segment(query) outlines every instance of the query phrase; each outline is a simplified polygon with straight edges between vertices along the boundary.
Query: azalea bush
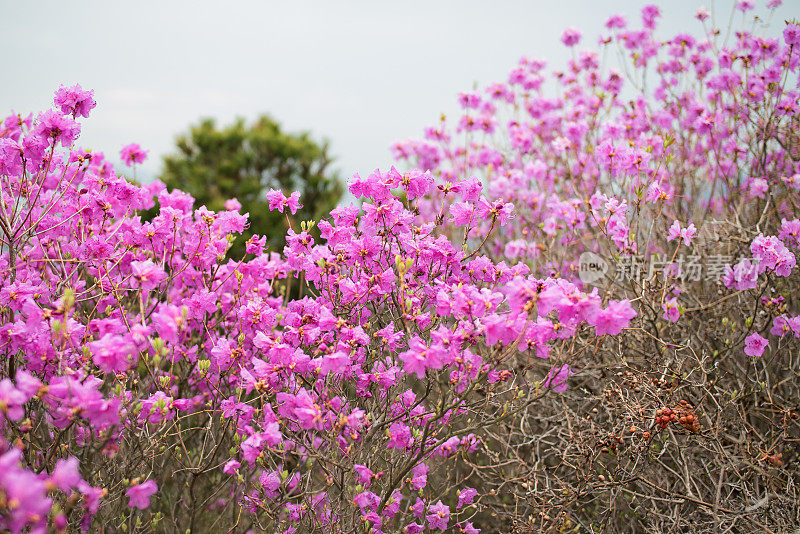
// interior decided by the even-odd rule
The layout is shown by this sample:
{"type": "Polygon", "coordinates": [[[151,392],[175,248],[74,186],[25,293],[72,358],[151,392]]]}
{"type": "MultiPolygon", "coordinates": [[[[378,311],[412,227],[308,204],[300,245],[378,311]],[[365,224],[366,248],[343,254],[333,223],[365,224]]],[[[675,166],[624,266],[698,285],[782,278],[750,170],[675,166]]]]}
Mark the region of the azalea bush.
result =
{"type": "MultiPolygon", "coordinates": [[[[752,531],[796,525],[800,310],[795,255],[799,240],[800,145],[797,134],[800,27],[789,23],[778,38],[759,37],[757,24],[724,38],[704,11],[697,12],[707,38],[656,36],[657,7],[644,9],[642,29],[629,29],[623,16],[609,18],[600,51],[576,52],[566,69],[547,77],[544,61],[523,59],[506,81],[459,97],[464,113],[452,130],[445,118],[422,138],[396,144],[397,167],[354,176],[348,187],[353,198],[319,221],[296,221],[303,199],[296,192],[272,190],[263,209],[284,215],[288,229],[284,250],[270,251],[264,235],[247,238],[243,256],[230,259],[230,248],[249,223],[236,198],[216,213],[158,182],[137,186],[98,152],[79,148],[80,125],[96,107],[92,92],[77,86],[58,88],[52,109],[28,117],[12,113],[0,128],[0,337],[4,358],[0,375],[0,528],[16,533],[105,529],[130,532],[454,532],[674,530],[719,526],[752,531]],[[601,67],[608,55],[618,57],[621,71],[601,67]]],[[[120,155],[132,170],[147,154],[138,145],[128,145],[120,155]]],[[[569,28],[561,40],[575,50],[581,32],[569,28]]],[[[737,4],[746,21],[750,2],[737,4]]]]}
{"type": "Polygon", "coordinates": [[[475,242],[488,235],[482,249],[492,261],[523,262],[534,277],[556,280],[557,286],[600,295],[610,311],[628,300],[638,315],[630,328],[613,338],[570,321],[571,296],[558,302],[558,321],[553,321],[550,305],[537,304],[539,322],[570,338],[567,344],[546,343],[548,362],[568,365],[570,376],[565,393],[487,430],[480,460],[464,457],[463,471],[476,473],[480,505],[505,520],[507,530],[652,531],[716,530],[721,524],[738,531],[783,531],[798,523],[797,460],[800,313],[796,261],[799,228],[800,148],[797,131],[800,28],[791,20],[769,36],[768,13],[754,18],[752,1],[737,2],[728,27],[716,25],[705,8],[696,11],[697,31],[659,39],[656,28],[660,12],[654,5],[643,8],[638,25],[619,14],[608,18],[597,50],[578,51],[582,33],[573,28],[563,32],[562,43],[574,52],[567,67],[547,74],[545,61],[523,58],[504,81],[458,96],[463,115],[426,128],[424,137],[395,144],[396,158],[431,171],[441,185],[418,206],[423,216],[459,224],[472,220],[475,233],[443,230],[454,241],[475,242]],[[514,218],[496,233],[500,217],[487,216],[486,203],[465,201],[450,194],[463,176],[474,176],[496,205],[514,205],[514,218]]]}
{"type": "MultiPolygon", "coordinates": [[[[352,181],[349,190],[363,202],[334,209],[329,218],[290,229],[283,255],[264,250],[265,237],[250,237],[242,260],[226,260],[226,252],[248,221],[233,198],[220,214],[193,207],[192,197],[179,191],[167,193],[159,182],[140,188],[116,173],[100,154],[73,148],[82,118],[93,108],[92,94],[76,86],[57,90],[56,108],[29,119],[12,115],[4,124],[5,212],[1,213],[7,278],[3,287],[3,337],[7,361],[2,382],[5,462],[11,474],[2,482],[5,527],[15,532],[80,525],[87,530],[96,520],[122,530],[422,531],[456,526],[472,533],[476,490],[465,479],[428,486],[427,477],[451,468],[456,456],[473,454],[483,446],[479,432],[566,385],[567,366],[545,370],[544,382],[531,383],[511,370],[518,360],[546,354],[549,341],[572,339],[581,323],[596,329],[595,336],[617,335],[636,314],[627,300],[602,304],[600,297],[550,279],[535,279],[526,265],[494,262],[482,253],[482,244],[460,247],[415,214],[418,203],[436,184],[429,172],[378,172],[352,181]],[[558,333],[542,317],[546,306],[570,316],[571,330],[558,333]],[[161,211],[150,223],[136,213],[151,208],[156,197],[161,211]],[[316,225],[323,241],[318,245],[308,231],[316,225]],[[300,298],[288,299],[293,286],[300,286],[300,298]],[[559,303],[568,297],[575,303],[568,311],[559,303]]],[[[488,217],[506,225],[513,214],[513,207],[487,201],[479,183],[465,180],[459,199],[480,202],[488,217]]],[[[288,215],[300,208],[299,195],[271,191],[268,208],[288,215]]],[[[146,156],[139,146],[127,146],[121,155],[132,167],[146,156]]]]}

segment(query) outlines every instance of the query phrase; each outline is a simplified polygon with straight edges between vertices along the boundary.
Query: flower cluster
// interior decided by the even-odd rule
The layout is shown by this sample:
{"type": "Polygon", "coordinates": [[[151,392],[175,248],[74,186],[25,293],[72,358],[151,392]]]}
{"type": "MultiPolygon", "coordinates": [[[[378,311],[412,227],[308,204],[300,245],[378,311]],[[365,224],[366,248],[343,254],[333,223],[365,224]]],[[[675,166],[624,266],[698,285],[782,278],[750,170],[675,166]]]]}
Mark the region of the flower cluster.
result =
{"type": "MultiPolygon", "coordinates": [[[[287,222],[286,246],[281,252],[264,252],[264,238],[248,239],[245,257],[228,259],[229,247],[248,224],[235,198],[214,213],[181,191],[167,191],[160,182],[136,186],[96,152],[75,147],[81,124],[96,104],[80,86],[58,89],[53,108],[33,117],[9,116],[0,128],[0,316],[4,364],[0,381],[0,528],[14,533],[112,521],[155,529],[170,516],[189,527],[247,514],[254,529],[279,532],[479,532],[482,506],[491,499],[478,472],[496,465],[511,471],[518,459],[490,455],[503,425],[545,397],[565,394],[572,383],[592,374],[591,360],[633,346],[661,352],[710,343],[732,356],[769,356],[769,335],[782,344],[800,336],[793,300],[762,296],[795,274],[799,166],[787,152],[800,92],[786,81],[798,79],[797,26],[789,26],[782,42],[741,31],[730,49],[683,34],[662,42],[653,34],[660,11],[651,5],[642,11],[642,29],[628,29],[625,16],[609,18],[605,45],[616,43],[638,70],[654,72],[658,87],[626,99],[622,73],[603,71],[595,51],[577,52],[567,69],[553,74],[560,96],[548,96],[544,61],[524,58],[504,82],[458,97],[464,113],[452,133],[444,119],[421,139],[396,144],[396,157],[414,168],[379,170],[348,183],[354,203],[339,206],[320,221],[287,222]],[[751,257],[729,266],[707,304],[697,288],[681,287],[672,263],[679,247],[714,247],[704,232],[716,218],[738,226],[736,242],[748,243],[751,257]],[[616,288],[608,279],[592,288],[579,277],[578,259],[584,251],[617,260],[641,252],[672,257],[652,280],[616,288]],[[754,292],[755,311],[750,319],[734,316],[745,328],[685,342],[682,324],[695,314],[738,296],[736,292],[754,292]],[[759,122],[740,120],[769,111],[770,132],[751,131],[759,122]],[[481,454],[481,470],[464,467],[481,454]],[[749,147],[742,139],[771,139],[749,147]]],[[[263,209],[297,213],[299,193],[272,190],[263,209]]],[[[122,161],[135,168],[147,154],[136,143],[122,149],[122,161]]],[[[582,34],[571,28],[561,36],[565,46],[578,47],[582,34]]]]}
{"type": "MultiPolygon", "coordinates": [[[[420,206],[424,217],[431,220],[449,210],[452,222],[468,227],[452,236],[471,243],[501,222],[503,234],[492,234],[484,246],[494,261],[524,261],[535,275],[564,277],[583,289],[578,258],[587,250],[614,264],[640,252],[662,258],[657,286],[623,288],[629,299],[649,302],[648,310],[663,310],[663,319],[678,322],[682,303],[695,298],[691,287],[682,287],[675,240],[694,250],[697,258],[731,252],[709,237],[720,228],[718,222],[737,214],[730,224],[752,243],[741,262],[725,266],[719,277],[727,288],[738,291],[763,289],[773,277],[786,277],[795,273],[799,226],[795,207],[800,186],[796,151],[787,145],[800,105],[796,74],[800,61],[794,42],[799,26],[789,22],[781,40],[739,31],[733,43],[720,47],[711,28],[705,41],[683,33],[662,41],[655,37],[659,8],[648,5],[642,12],[642,29],[630,28],[624,15],[610,16],[600,46],[616,46],[629,55],[636,72],[656,78],[652,90],[634,84],[634,95],[624,93],[624,72],[603,69],[597,51],[577,52],[565,70],[555,71],[552,80],[560,89],[559,96],[547,95],[545,60],[523,58],[504,83],[489,84],[483,92],[462,93],[458,99],[464,114],[452,132],[445,116],[438,125],[426,129],[424,137],[394,144],[395,157],[431,172],[440,183],[420,206]],[[481,184],[489,198],[500,198],[514,206],[513,219],[487,216],[474,220],[474,204],[452,197],[468,182],[481,184]],[[747,141],[761,134],[740,118],[759,113],[770,115],[773,126],[757,153],[748,155],[747,141]]],[[[579,45],[581,32],[571,27],[560,38],[568,48],[579,45]]]]}
{"type": "MultiPolygon", "coordinates": [[[[493,261],[478,247],[461,247],[416,213],[437,182],[429,172],[390,170],[352,179],[349,190],[361,203],[336,207],[328,219],[289,229],[283,254],[266,253],[257,236],[249,241],[245,258],[226,261],[226,250],[248,222],[233,199],[223,212],[211,212],[180,191],[167,192],[159,182],[140,187],[115,172],[100,153],[70,148],[80,128],[75,118],[89,113],[91,93],[61,88],[54,99],[58,107],[27,121],[10,117],[5,123],[3,167],[6,202],[0,216],[5,245],[1,335],[12,376],[1,381],[4,458],[15,474],[2,488],[3,527],[14,531],[58,525],[80,511],[84,528],[99,511],[128,518],[167,499],[157,462],[173,460],[185,466],[191,478],[219,476],[232,490],[217,506],[244,506],[260,521],[291,533],[298,523],[314,528],[345,524],[354,510],[375,532],[419,528],[476,530],[467,519],[477,490],[452,487],[458,507],[422,494],[443,489],[429,486],[427,474],[480,449],[481,412],[474,400],[488,393],[520,403],[566,389],[572,370],[561,362],[540,382],[520,390],[511,368],[519,358],[547,358],[552,348],[579,335],[618,335],[637,314],[627,300],[609,302],[564,280],[534,277],[527,265],[493,261]],[[57,481],[91,451],[87,481],[55,482],[56,495],[38,472],[52,472],[57,481]],[[196,439],[201,428],[214,429],[213,446],[196,439]],[[139,213],[158,204],[155,217],[145,221],[139,213]],[[41,147],[35,155],[27,154],[25,146],[41,147]],[[119,456],[147,461],[117,462],[119,456]]],[[[483,184],[469,178],[449,186],[445,196],[469,216],[454,215],[448,226],[474,236],[477,226],[486,226],[484,243],[494,227],[512,223],[514,205],[482,194],[483,184]]],[[[299,194],[270,191],[267,209],[297,211],[299,194]]],[[[139,163],[146,154],[136,144],[121,152],[126,164],[139,163]]],[[[209,511],[192,510],[192,518],[209,511]]]]}

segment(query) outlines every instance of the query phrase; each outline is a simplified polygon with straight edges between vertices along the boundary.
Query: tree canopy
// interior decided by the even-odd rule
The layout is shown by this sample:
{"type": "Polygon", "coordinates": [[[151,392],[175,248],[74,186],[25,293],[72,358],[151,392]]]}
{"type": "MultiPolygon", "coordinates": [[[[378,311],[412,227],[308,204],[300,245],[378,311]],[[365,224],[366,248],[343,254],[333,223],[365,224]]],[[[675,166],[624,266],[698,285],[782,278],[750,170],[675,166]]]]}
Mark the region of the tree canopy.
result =
{"type": "Polygon", "coordinates": [[[196,199],[196,206],[204,205],[212,211],[224,210],[226,201],[234,197],[242,204],[242,212],[249,213],[250,226],[231,248],[232,254],[238,255],[244,251],[244,244],[254,234],[265,235],[271,248],[282,247],[287,226],[286,215],[269,211],[265,197],[268,190],[300,191],[303,207],[293,216],[300,220],[318,220],[335,206],[343,193],[343,186],[336,173],[329,169],[332,159],[328,153],[328,143],[314,141],[308,132],[294,134],[284,132],[278,122],[268,115],[261,115],[254,123],[248,124],[240,117],[231,124],[218,129],[215,119],[203,119],[176,139],[177,152],[164,158],[165,167],[161,179],[169,189],[177,188],[190,194],[196,199]]]}

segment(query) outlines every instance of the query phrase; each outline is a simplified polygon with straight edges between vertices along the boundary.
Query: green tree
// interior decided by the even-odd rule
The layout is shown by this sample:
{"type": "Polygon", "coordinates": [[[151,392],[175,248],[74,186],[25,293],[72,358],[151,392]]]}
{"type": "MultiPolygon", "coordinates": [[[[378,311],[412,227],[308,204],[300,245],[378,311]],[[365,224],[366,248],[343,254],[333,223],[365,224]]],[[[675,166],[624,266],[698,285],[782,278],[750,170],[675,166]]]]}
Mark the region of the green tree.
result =
{"type": "MultiPolygon", "coordinates": [[[[196,200],[196,207],[203,205],[214,211],[224,210],[224,202],[235,197],[242,205],[242,212],[249,213],[250,227],[235,242],[230,251],[231,257],[239,257],[244,253],[245,243],[254,234],[266,236],[271,250],[282,248],[287,227],[286,216],[276,211],[270,212],[264,195],[271,189],[279,189],[288,195],[293,191],[300,191],[303,208],[292,217],[295,221],[318,220],[335,207],[343,192],[342,183],[336,173],[329,170],[332,159],[328,154],[328,142],[318,143],[311,139],[309,133],[290,134],[283,131],[278,123],[268,115],[262,115],[250,126],[241,118],[219,130],[213,119],[204,119],[176,139],[177,153],[164,158],[164,172],[160,178],[170,190],[176,188],[191,194],[196,200]]],[[[293,223],[295,230],[299,232],[299,223],[293,223]]]]}

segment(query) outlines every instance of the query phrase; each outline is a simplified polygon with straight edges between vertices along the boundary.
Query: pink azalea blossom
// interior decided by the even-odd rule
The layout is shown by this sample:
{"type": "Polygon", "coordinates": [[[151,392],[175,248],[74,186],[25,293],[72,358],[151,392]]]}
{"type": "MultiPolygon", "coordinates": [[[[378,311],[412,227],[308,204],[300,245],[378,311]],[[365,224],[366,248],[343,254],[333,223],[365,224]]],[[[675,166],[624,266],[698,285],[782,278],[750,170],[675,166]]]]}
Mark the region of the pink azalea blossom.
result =
{"type": "Polygon", "coordinates": [[[746,355],[753,357],[760,357],[768,345],[768,341],[757,333],[754,332],[745,338],[745,347],[744,351],[746,355]]]}
{"type": "Polygon", "coordinates": [[[759,274],[771,269],[777,276],[789,276],[791,272],[796,265],[796,260],[794,254],[789,251],[780,239],[776,237],[759,235],[753,241],[750,248],[754,258],[758,261],[759,274]]]}
{"type": "Polygon", "coordinates": [[[150,290],[155,288],[168,277],[161,267],[155,264],[150,260],[144,261],[135,261],[131,263],[133,277],[142,289],[150,290]]]}
{"type": "Polygon", "coordinates": [[[63,115],[53,110],[48,110],[39,114],[34,130],[34,134],[39,137],[47,140],[52,139],[54,143],[59,143],[64,147],[70,147],[77,138],[81,129],[80,125],[71,118],[63,115]]]}
{"type": "Polygon", "coordinates": [[[277,210],[282,213],[288,208],[294,215],[302,206],[299,201],[300,193],[297,191],[293,192],[288,198],[279,190],[271,189],[266,195],[270,211],[277,210]]]}
{"type": "Polygon", "coordinates": [[[800,25],[796,24],[789,24],[783,31],[784,40],[787,45],[792,46],[800,45],[800,25]]]}
{"type": "Polygon", "coordinates": [[[732,267],[729,265],[726,266],[722,279],[723,284],[730,289],[743,290],[757,288],[759,269],[757,264],[753,264],[749,259],[745,258],[740,261],[736,266],[732,267]]]}
{"type": "Polygon", "coordinates": [[[472,504],[476,495],[478,493],[476,489],[472,488],[466,488],[458,492],[458,503],[457,508],[461,508],[472,504]]]}
{"type": "Polygon", "coordinates": [[[107,373],[114,373],[128,370],[135,357],[135,348],[132,344],[126,337],[110,333],[106,333],[101,339],[89,343],[89,347],[93,356],[93,361],[102,370],[107,373]]]}
{"type": "Polygon", "coordinates": [[[630,324],[631,319],[637,316],[631,305],[629,300],[625,299],[621,301],[612,301],[607,308],[599,311],[590,323],[595,326],[596,335],[602,335],[606,334],[615,335],[619,334],[623,328],[627,328],[630,324]]]}
{"type": "Polygon", "coordinates": [[[576,28],[572,27],[567,29],[562,33],[561,40],[566,46],[571,47],[576,45],[580,40],[581,36],[581,32],[576,28]]]}
{"type": "Polygon", "coordinates": [[[141,163],[147,158],[147,151],[143,150],[137,143],[132,143],[123,147],[120,152],[120,157],[125,164],[130,167],[137,163],[141,163]]]}
{"type": "Polygon", "coordinates": [[[566,391],[567,387],[567,379],[574,373],[568,365],[565,364],[559,367],[551,369],[542,384],[543,388],[550,388],[559,393],[566,391]]]}
{"type": "Polygon", "coordinates": [[[79,464],[78,459],[74,457],[64,459],[59,459],[56,463],[56,465],[51,474],[50,478],[50,482],[64,492],[69,492],[71,489],[76,488],[80,485],[82,478],[78,469],[79,464]]]}
{"type": "Polygon", "coordinates": [[[697,230],[693,223],[691,223],[685,228],[681,228],[680,224],[676,219],[669,229],[667,241],[671,241],[677,238],[682,238],[686,246],[690,245],[691,241],[697,234],[697,230]]]}
{"type": "Polygon", "coordinates": [[[76,116],[88,117],[91,110],[96,107],[96,103],[93,97],[93,91],[89,90],[83,90],[79,84],[69,87],[62,86],[55,92],[54,102],[56,106],[60,108],[62,113],[76,116]]]}
{"type": "Polygon", "coordinates": [[[230,475],[234,475],[241,466],[241,465],[237,460],[231,459],[224,465],[223,469],[223,473],[230,475]]]}
{"type": "Polygon", "coordinates": [[[126,495],[129,499],[128,507],[133,508],[137,508],[141,510],[147,509],[151,503],[151,496],[157,492],[158,488],[156,482],[148,479],[147,481],[133,486],[126,491],[126,495]]]}
{"type": "Polygon", "coordinates": [[[450,509],[439,500],[436,504],[432,505],[428,508],[428,513],[426,516],[429,528],[434,529],[438,529],[444,531],[446,530],[450,516],[450,509]]]}
{"type": "Polygon", "coordinates": [[[671,322],[676,322],[680,317],[680,311],[678,303],[676,298],[670,298],[662,305],[663,313],[664,311],[663,318],[671,322]]]}

